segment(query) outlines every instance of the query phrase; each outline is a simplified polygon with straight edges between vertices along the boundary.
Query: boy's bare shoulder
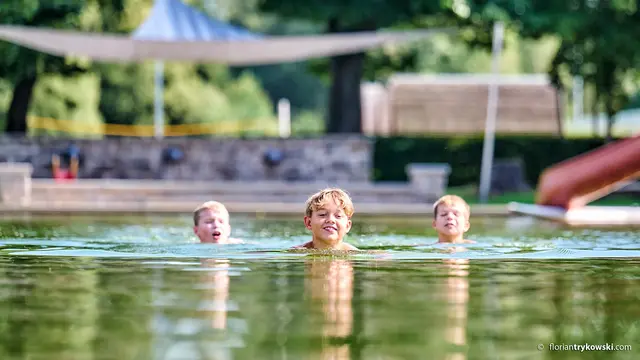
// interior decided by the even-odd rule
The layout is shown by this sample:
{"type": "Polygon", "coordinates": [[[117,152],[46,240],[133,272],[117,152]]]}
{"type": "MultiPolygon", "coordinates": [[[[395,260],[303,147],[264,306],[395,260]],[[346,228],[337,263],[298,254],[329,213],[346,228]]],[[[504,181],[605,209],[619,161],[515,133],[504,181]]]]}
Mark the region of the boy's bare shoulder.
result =
{"type": "MultiPolygon", "coordinates": [[[[312,241],[309,241],[309,242],[299,245],[290,248],[290,250],[311,250],[316,249],[314,246],[312,241]]],[[[333,251],[360,251],[359,249],[352,245],[346,243],[342,243],[338,248],[333,249],[333,251]]]]}
{"type": "Polygon", "coordinates": [[[312,249],[314,248],[313,243],[314,242],[310,241],[309,242],[299,245],[293,247],[290,249],[312,249]]]}
{"type": "Polygon", "coordinates": [[[342,243],[340,250],[352,250],[359,251],[359,249],[352,245],[346,243],[342,243]]]}

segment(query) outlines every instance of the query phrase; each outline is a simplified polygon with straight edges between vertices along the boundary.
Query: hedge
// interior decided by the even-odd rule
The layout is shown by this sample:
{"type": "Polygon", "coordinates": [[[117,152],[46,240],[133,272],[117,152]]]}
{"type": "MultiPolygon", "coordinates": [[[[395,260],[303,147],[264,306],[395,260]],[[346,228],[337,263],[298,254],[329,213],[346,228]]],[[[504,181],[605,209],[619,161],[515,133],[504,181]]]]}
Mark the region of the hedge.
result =
{"type": "MultiPolygon", "coordinates": [[[[378,182],[387,181],[407,181],[405,168],[408,163],[421,162],[430,163],[434,162],[450,164],[452,171],[449,178],[449,186],[459,186],[479,183],[483,145],[483,138],[439,137],[381,137],[375,139],[373,165],[373,180],[378,182]]],[[[537,185],[538,178],[544,169],[556,163],[596,148],[605,144],[604,139],[589,138],[564,139],[548,136],[497,136],[495,141],[494,160],[519,158],[524,162],[526,180],[533,186],[537,185]]]]}

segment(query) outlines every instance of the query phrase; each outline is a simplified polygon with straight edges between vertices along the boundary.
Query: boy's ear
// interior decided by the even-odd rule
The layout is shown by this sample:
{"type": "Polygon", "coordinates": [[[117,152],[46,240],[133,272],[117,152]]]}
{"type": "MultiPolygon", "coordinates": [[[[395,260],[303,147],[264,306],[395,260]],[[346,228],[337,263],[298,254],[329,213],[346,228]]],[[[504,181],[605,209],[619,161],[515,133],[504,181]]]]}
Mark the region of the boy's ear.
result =
{"type": "Polygon", "coordinates": [[[436,226],[436,221],[434,218],[432,221],[432,226],[435,230],[436,226]]]}
{"type": "Polygon", "coordinates": [[[470,222],[468,219],[465,224],[465,226],[464,231],[467,232],[470,228],[470,222]]]}
{"type": "Polygon", "coordinates": [[[348,233],[352,227],[352,220],[349,219],[347,223],[347,225],[346,232],[348,233]]]}
{"type": "Polygon", "coordinates": [[[311,218],[307,216],[304,216],[304,223],[306,228],[310,230],[311,230],[311,218]]]}

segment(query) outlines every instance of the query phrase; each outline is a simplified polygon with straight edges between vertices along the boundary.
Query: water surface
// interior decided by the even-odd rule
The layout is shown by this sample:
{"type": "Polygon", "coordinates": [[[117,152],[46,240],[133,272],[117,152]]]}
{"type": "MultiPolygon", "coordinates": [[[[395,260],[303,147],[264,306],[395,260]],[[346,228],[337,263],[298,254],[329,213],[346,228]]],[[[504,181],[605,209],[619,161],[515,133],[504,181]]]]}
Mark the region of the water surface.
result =
{"type": "Polygon", "coordinates": [[[637,359],[640,354],[640,252],[637,229],[571,229],[526,218],[498,219],[472,219],[471,237],[478,242],[452,251],[451,246],[437,245],[428,220],[408,223],[383,218],[356,222],[347,242],[375,253],[344,256],[326,256],[285,252],[281,250],[309,240],[301,220],[233,218],[233,235],[247,240],[244,244],[219,246],[198,243],[192,234],[188,217],[110,218],[76,218],[20,219],[0,221],[0,359],[459,359],[637,359]],[[631,345],[632,350],[604,351],[552,351],[559,345],[631,345]]]}

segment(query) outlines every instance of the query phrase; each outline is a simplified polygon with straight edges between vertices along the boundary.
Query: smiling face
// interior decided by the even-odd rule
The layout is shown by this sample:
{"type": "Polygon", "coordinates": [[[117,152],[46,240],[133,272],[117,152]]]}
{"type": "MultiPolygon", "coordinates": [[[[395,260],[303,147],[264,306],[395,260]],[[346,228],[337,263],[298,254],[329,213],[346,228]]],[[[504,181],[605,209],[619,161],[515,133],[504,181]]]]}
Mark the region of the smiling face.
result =
{"type": "Polygon", "coordinates": [[[194,232],[203,243],[226,243],[229,239],[231,229],[229,221],[229,215],[227,211],[216,209],[204,209],[199,212],[196,224],[194,227],[194,232]]]}
{"type": "Polygon", "coordinates": [[[439,240],[451,242],[462,241],[465,233],[469,230],[470,226],[468,212],[465,206],[461,204],[454,203],[452,204],[440,204],[436,207],[435,216],[432,224],[434,229],[438,232],[439,240]]]}
{"type": "Polygon", "coordinates": [[[351,229],[352,222],[346,212],[344,207],[334,200],[329,198],[326,202],[312,211],[310,216],[305,216],[304,221],[306,228],[312,231],[312,240],[315,248],[319,249],[326,248],[334,248],[341,244],[344,237],[351,229]]]}

